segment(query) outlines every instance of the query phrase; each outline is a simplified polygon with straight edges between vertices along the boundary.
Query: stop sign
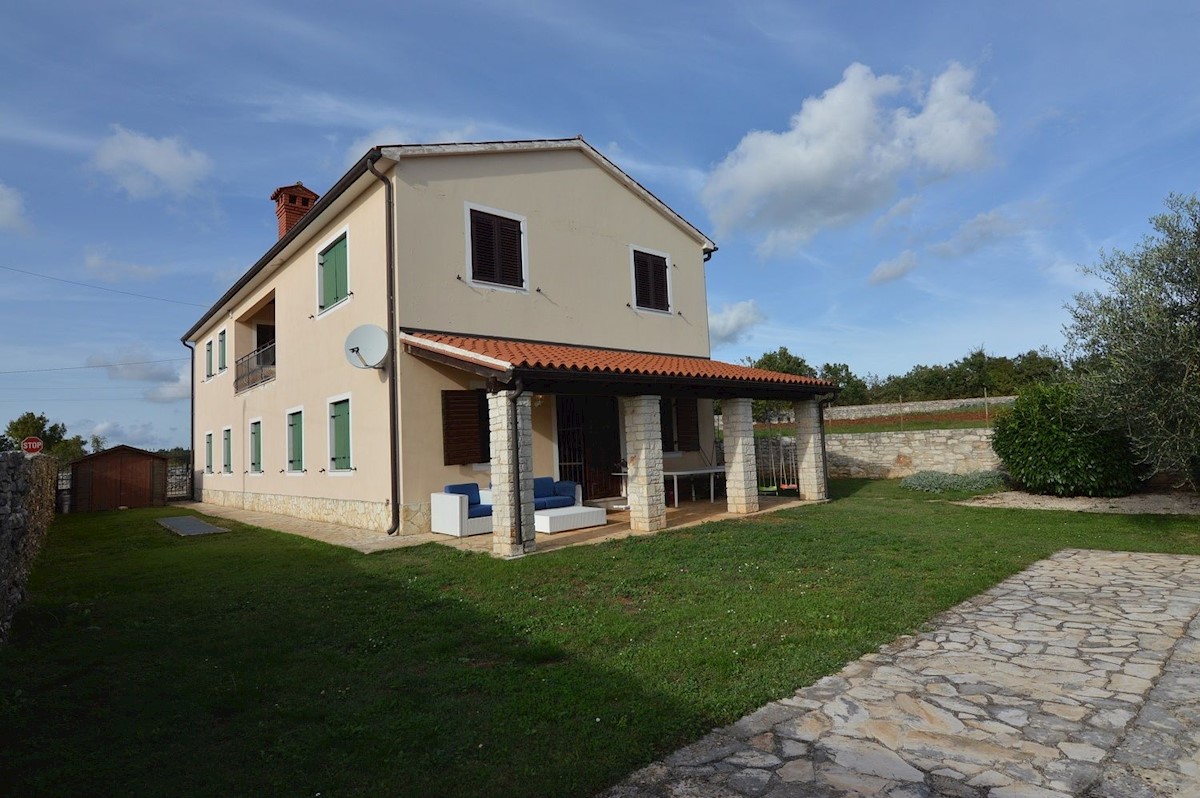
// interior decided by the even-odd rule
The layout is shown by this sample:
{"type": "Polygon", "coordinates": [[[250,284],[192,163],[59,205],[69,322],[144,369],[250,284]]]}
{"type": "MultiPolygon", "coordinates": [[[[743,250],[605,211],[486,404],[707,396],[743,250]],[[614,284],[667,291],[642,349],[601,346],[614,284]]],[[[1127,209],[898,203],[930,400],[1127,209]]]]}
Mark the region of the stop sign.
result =
{"type": "Polygon", "coordinates": [[[21,447],[22,451],[28,455],[34,455],[40,453],[43,448],[43,442],[39,437],[29,436],[22,440],[21,447]]]}

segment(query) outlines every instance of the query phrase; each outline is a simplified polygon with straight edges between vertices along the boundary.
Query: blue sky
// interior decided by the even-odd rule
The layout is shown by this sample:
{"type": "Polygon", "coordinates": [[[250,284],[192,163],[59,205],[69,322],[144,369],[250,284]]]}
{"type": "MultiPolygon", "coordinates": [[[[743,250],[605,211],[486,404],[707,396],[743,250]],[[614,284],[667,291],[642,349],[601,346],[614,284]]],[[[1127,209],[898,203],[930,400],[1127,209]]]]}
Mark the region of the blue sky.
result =
{"type": "Polygon", "coordinates": [[[1198,5],[1191,3],[1034,3],[552,2],[264,3],[42,2],[0,11],[6,42],[0,60],[0,236],[6,253],[0,278],[0,424],[29,409],[66,423],[71,432],[152,448],[186,443],[189,411],[182,333],[276,238],[271,190],[299,179],[322,193],[372,144],[582,135],[721,245],[707,268],[714,357],[732,361],[785,345],[814,363],[845,362],[857,373],[901,374],[917,363],[946,363],[979,346],[1002,356],[1060,344],[1065,301],[1091,286],[1075,270],[1107,249],[1136,245],[1169,192],[1194,192],[1200,165],[1198,5]],[[119,368],[78,368],[117,362],[139,363],[119,368]]]}

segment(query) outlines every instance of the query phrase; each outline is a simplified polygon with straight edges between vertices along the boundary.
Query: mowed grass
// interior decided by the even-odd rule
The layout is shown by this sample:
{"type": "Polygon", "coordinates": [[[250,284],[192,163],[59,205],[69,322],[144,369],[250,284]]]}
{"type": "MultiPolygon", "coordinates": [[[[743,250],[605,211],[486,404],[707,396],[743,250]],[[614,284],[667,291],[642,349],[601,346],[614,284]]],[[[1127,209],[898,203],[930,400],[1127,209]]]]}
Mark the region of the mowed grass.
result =
{"type": "Polygon", "coordinates": [[[587,796],[658,756],[832,671],[1052,552],[1069,547],[1200,553],[1197,518],[1101,515],[967,508],[881,482],[835,482],[835,500],[825,505],[504,562],[432,545],[369,556],[235,523],[229,534],[200,538],[172,537],[153,520],[176,509],[65,516],[54,524],[9,645],[0,650],[0,777],[5,795],[236,795],[587,796]]]}

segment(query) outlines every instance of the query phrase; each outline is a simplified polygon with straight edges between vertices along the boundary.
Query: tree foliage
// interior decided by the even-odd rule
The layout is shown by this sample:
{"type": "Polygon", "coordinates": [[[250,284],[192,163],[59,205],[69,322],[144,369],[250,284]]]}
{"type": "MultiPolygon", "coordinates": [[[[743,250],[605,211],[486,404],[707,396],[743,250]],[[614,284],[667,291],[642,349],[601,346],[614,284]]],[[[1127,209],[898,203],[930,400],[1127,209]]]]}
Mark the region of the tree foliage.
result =
{"type": "Polygon", "coordinates": [[[1165,202],[1167,211],[1150,219],[1154,231],[1131,251],[1101,252],[1099,262],[1083,269],[1106,283],[1107,288],[1077,295],[1070,309],[1072,320],[1065,330],[1069,352],[1079,366],[1081,397],[1091,413],[1109,424],[1127,428],[1137,459],[1155,472],[1173,474],[1195,487],[1200,483],[1200,199],[1172,193],[1165,202]]]}
{"type": "Polygon", "coordinates": [[[857,376],[852,372],[847,364],[841,363],[825,363],[818,372],[820,377],[835,383],[839,388],[839,392],[832,404],[850,406],[870,403],[870,390],[867,382],[857,376]]]}
{"type": "MultiPolygon", "coordinates": [[[[806,362],[804,358],[791,353],[785,345],[772,352],[767,352],[755,359],[746,358],[744,362],[753,367],[773,371],[804,376],[817,377],[817,371],[806,362]]],[[[753,418],[757,422],[766,422],[779,420],[787,417],[792,408],[792,403],[786,401],[770,400],[753,400],[752,405],[753,418]]]]}
{"type": "Polygon", "coordinates": [[[31,411],[22,414],[8,423],[5,433],[18,447],[25,437],[39,437],[43,443],[43,452],[56,458],[62,465],[85,456],[85,442],[82,436],[77,435],[68,437],[65,423],[51,423],[46,414],[36,414],[31,411]]]}
{"type": "Polygon", "coordinates": [[[1033,493],[1063,496],[1120,496],[1129,494],[1138,485],[1128,440],[1121,430],[1114,430],[1093,418],[1079,401],[1078,387],[1073,383],[1064,382],[1031,387],[1024,390],[1010,409],[1004,411],[996,418],[992,446],[1007,471],[1022,487],[1033,493]]]}

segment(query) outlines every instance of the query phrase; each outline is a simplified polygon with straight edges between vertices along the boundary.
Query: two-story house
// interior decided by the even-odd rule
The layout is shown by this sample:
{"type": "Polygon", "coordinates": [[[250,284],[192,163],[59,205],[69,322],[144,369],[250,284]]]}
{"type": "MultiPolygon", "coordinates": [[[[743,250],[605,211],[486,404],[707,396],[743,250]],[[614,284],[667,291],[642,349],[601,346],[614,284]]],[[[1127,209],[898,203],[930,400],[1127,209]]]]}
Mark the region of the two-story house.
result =
{"type": "Polygon", "coordinates": [[[802,498],[824,499],[826,484],[820,400],[834,390],[831,383],[710,360],[705,265],[717,247],[707,237],[579,137],[575,139],[374,147],[321,197],[298,183],[274,191],[280,238],[182,337],[193,350],[193,442],[197,499],[402,534],[429,531],[430,495],[449,483],[474,482],[495,487],[493,552],[513,557],[533,549],[531,484],[534,474],[575,480],[588,498],[620,495],[624,477],[633,528],[650,531],[666,525],[664,472],[715,467],[712,400],[722,400],[726,493],[732,511],[757,509],[751,398],[795,401],[799,428],[798,463],[802,498]],[[384,345],[373,363],[348,350],[347,337],[363,324],[377,327],[384,345]]]}

